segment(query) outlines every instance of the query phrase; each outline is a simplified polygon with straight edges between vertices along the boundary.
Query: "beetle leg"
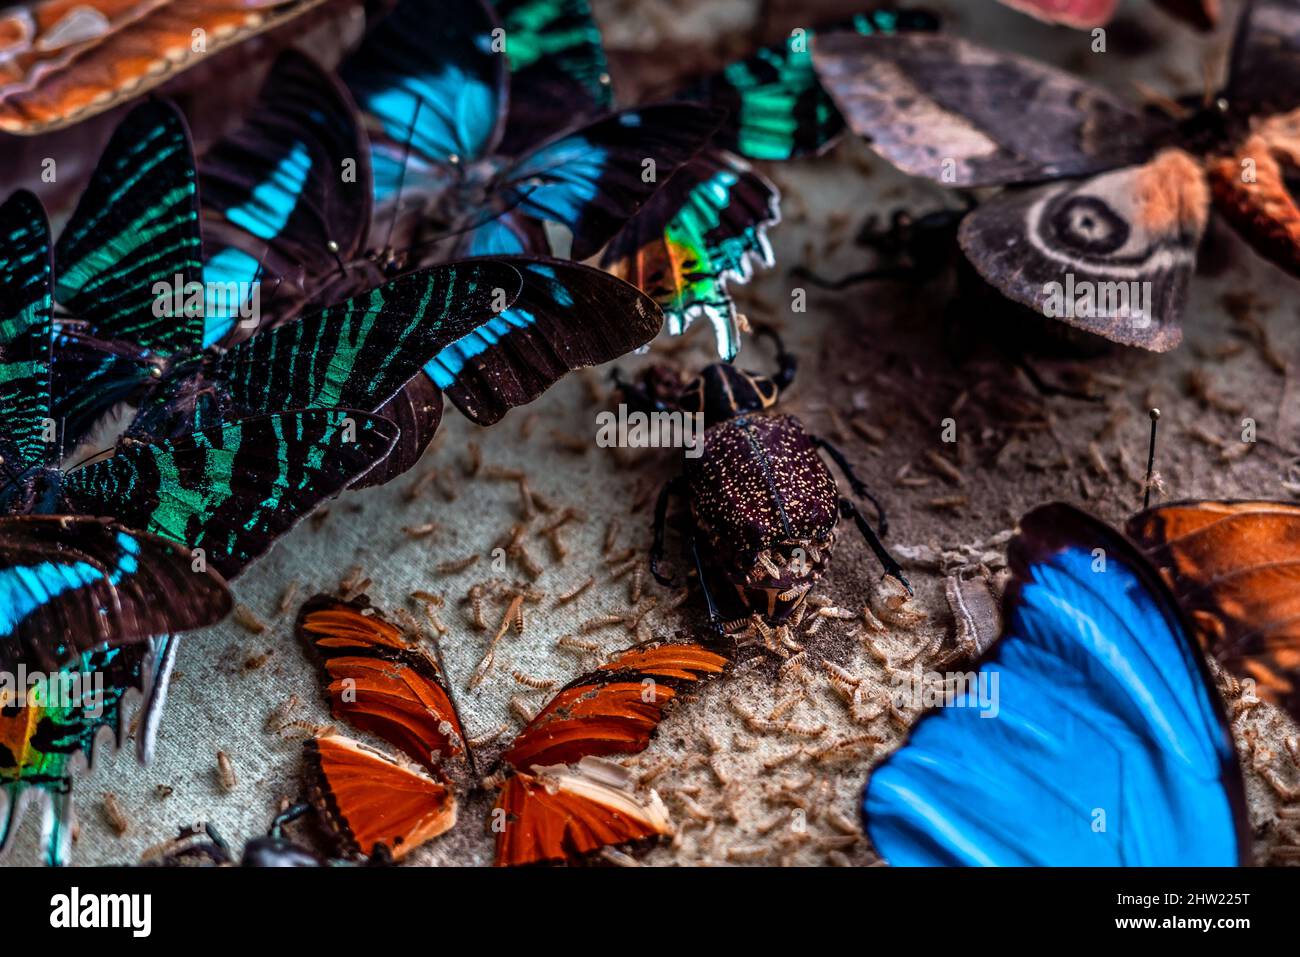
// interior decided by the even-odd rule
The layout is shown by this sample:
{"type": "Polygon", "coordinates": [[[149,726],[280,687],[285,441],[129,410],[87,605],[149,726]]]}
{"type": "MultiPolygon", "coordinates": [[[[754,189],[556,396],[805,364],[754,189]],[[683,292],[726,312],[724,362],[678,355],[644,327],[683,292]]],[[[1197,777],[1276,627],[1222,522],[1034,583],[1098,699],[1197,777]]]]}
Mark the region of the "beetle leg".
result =
{"type": "Polygon", "coordinates": [[[705,599],[710,625],[716,633],[719,638],[725,637],[726,633],[722,619],[708,585],[702,561],[700,556],[697,542],[692,537],[691,544],[691,550],[696,566],[699,583],[705,599]]]}
{"type": "Polygon", "coordinates": [[[888,574],[895,578],[912,594],[913,590],[897,561],[887,551],[870,525],[858,510],[855,504],[846,498],[839,498],[839,510],[842,517],[852,518],[863,536],[888,574]]]}
{"type": "Polygon", "coordinates": [[[658,568],[663,558],[665,543],[665,529],[669,504],[673,494],[682,494],[684,481],[682,477],[678,476],[665,484],[661,490],[656,503],[653,528],[653,541],[650,558],[650,570],[657,582],[666,587],[674,587],[673,579],[662,574],[658,568]]]}
{"type": "Polygon", "coordinates": [[[752,323],[754,339],[767,338],[771,340],[777,351],[778,372],[771,378],[779,392],[783,392],[794,380],[798,364],[797,357],[787,350],[782,339],[777,331],[767,323],[752,323]]]}
{"type": "Polygon", "coordinates": [[[284,826],[302,817],[311,811],[311,804],[304,802],[300,802],[291,806],[280,813],[274,818],[268,831],[268,835],[275,838],[282,838],[282,831],[284,826]]]}
{"type": "Polygon", "coordinates": [[[888,533],[888,521],[881,503],[872,495],[867,486],[856,474],[847,459],[841,451],[829,442],[817,436],[811,436],[813,444],[818,448],[826,451],[835,462],[848,481],[854,494],[870,501],[877,512],[877,530],[880,537],[886,537],[888,533]]]}

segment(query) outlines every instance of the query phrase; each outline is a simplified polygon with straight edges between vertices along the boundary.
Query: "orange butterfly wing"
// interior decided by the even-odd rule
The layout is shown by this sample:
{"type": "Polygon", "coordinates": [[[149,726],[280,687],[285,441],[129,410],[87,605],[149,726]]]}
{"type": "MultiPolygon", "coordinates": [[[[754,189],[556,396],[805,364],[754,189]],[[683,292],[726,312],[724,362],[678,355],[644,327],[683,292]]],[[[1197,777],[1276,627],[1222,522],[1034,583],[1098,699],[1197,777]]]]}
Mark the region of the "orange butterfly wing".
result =
{"type": "Polygon", "coordinates": [[[1293,715],[1300,716],[1300,576],[1300,507],[1277,502],[1206,502],[1173,503],[1140,513],[1128,521],[1127,531],[1165,575],[1196,627],[1201,645],[1233,674],[1255,680],[1260,698],[1283,706],[1293,715]]]}
{"type": "Polygon", "coordinates": [[[729,659],[696,644],[666,644],[655,647],[630,649],[559,691],[502,755],[503,762],[515,770],[501,791],[493,814],[497,836],[496,864],[506,866],[568,860],[604,847],[671,833],[671,821],[655,793],[643,798],[634,793],[628,780],[618,780],[619,769],[599,760],[599,756],[644,751],[670,702],[676,700],[681,690],[725,669],[729,659]]]}
{"type": "Polygon", "coordinates": [[[456,821],[456,799],[449,785],[361,743],[339,735],[329,734],[307,741],[305,751],[308,768],[308,799],[345,854],[371,857],[382,844],[396,861],[453,827],[456,821]]]}
{"type": "Polygon", "coordinates": [[[405,638],[400,630],[369,606],[365,598],[347,602],[321,594],[304,603],[296,625],[299,636],[315,654],[325,674],[332,715],[362,730],[375,734],[437,774],[450,763],[455,771],[466,754],[462,727],[438,664],[431,656],[405,638]]]}

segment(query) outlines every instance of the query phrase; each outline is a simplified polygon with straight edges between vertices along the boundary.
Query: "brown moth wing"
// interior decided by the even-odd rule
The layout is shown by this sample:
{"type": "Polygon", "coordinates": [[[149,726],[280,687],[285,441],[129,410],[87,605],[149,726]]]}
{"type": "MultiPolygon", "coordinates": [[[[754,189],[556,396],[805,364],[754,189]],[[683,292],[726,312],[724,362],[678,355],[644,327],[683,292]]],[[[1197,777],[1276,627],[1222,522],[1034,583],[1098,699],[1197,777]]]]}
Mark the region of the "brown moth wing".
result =
{"type": "Polygon", "coordinates": [[[1124,101],[1069,74],[1032,60],[990,50],[957,38],[934,35],[882,35],[834,34],[814,39],[814,61],[821,80],[854,131],[870,140],[874,149],[905,172],[960,187],[1032,182],[1090,174],[1147,160],[1166,127],[1124,101]]]}
{"type": "Polygon", "coordinates": [[[1258,0],[1247,5],[1239,21],[1231,59],[1230,72],[1226,95],[1233,107],[1247,115],[1266,115],[1287,112],[1300,106],[1300,4],[1292,0],[1258,0]]]}
{"type": "Polygon", "coordinates": [[[1009,191],[981,205],[964,219],[958,234],[963,251],[983,278],[1015,301],[1078,328],[1119,343],[1161,352],[1174,348],[1181,340],[1180,318],[1199,243],[1208,215],[1209,191],[1201,166],[1189,155],[1179,150],[1166,150],[1149,163],[1104,173],[1087,179],[1009,191]]]}

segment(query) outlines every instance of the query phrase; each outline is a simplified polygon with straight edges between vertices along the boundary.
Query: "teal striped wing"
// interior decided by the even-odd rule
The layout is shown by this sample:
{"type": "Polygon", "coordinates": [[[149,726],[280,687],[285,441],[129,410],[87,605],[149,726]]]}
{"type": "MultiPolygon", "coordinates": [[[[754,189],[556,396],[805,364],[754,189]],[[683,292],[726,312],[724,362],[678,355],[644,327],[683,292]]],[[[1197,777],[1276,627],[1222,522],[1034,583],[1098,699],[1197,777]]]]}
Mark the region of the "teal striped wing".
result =
{"type": "Polygon", "coordinates": [[[484,259],[450,263],[396,279],[365,294],[302,319],[262,333],[212,360],[207,378],[222,385],[235,415],[254,415],[287,408],[347,407],[374,411],[390,399],[444,348],[509,308],[520,294],[523,279],[508,262],[484,259]]]}
{"type": "Polygon", "coordinates": [[[50,415],[52,331],[51,242],[46,215],[37,197],[20,190],[0,207],[0,454],[13,472],[21,471],[24,465],[46,464],[54,445],[47,443],[46,421],[50,415]]]}
{"type": "Polygon", "coordinates": [[[131,111],[116,129],[56,247],[57,284],[55,298],[78,322],[78,328],[97,339],[126,341],[152,353],[170,354],[183,350],[201,348],[205,327],[201,308],[194,315],[176,314],[171,298],[161,302],[154,288],[161,282],[172,290],[179,275],[182,284],[203,280],[197,178],[187,127],[177,109],[163,101],[149,101],[131,111]]]}
{"type": "Polygon", "coordinates": [[[397,428],[385,419],[352,410],[318,409],[252,418],[154,444],[128,444],[111,457],[67,474],[63,494],[71,512],[111,516],[123,523],[202,550],[204,561],[229,579],[270,548],[274,541],[329,498],[340,492],[386,456],[397,438],[397,428]]]}

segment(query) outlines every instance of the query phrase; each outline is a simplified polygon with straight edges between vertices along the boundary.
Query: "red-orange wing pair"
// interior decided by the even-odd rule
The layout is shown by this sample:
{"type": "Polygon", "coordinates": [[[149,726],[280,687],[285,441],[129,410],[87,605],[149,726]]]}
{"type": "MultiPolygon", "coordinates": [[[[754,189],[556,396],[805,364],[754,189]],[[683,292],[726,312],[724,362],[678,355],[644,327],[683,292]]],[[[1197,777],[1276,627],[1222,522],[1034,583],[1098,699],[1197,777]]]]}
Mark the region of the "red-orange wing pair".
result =
{"type": "Polygon", "coordinates": [[[252,35],[270,30],[321,4],[325,0],[27,0],[0,13],[0,131],[32,135],[86,119],[131,96],[140,95],[203,59],[252,35]]]}
{"type": "MultiPolygon", "coordinates": [[[[373,855],[381,844],[398,860],[455,823],[454,783],[466,778],[448,774],[448,757],[458,763],[465,755],[462,730],[437,663],[413,645],[363,599],[350,603],[319,595],[305,605],[298,620],[298,633],[318,655],[325,671],[333,715],[394,744],[429,770],[414,769],[376,750],[332,733],[309,741],[310,799],[346,852],[373,855]]],[[[623,768],[600,759],[604,755],[637,753],[645,748],[668,706],[686,687],[725,670],[727,658],[692,643],[632,648],[558,692],[502,755],[504,783],[490,823],[497,834],[497,864],[514,865],[575,859],[603,847],[671,833],[671,822],[657,795],[639,796],[623,768]]]]}
{"type": "Polygon", "coordinates": [[[1259,698],[1279,705],[1300,718],[1300,537],[1300,506],[1264,501],[1219,502],[1205,501],[1169,504],[1142,512],[1128,521],[1127,533],[1141,546],[1170,583],[1197,630],[1198,638],[1205,650],[1233,674],[1254,680],[1259,698]]]}
{"type": "Polygon", "coordinates": [[[453,826],[457,817],[454,783],[468,780],[465,742],[459,719],[437,662],[361,598],[350,602],[319,594],[302,606],[296,626],[299,635],[314,654],[323,670],[332,715],[399,748],[421,767],[414,767],[342,735],[326,734],[308,742],[309,798],[346,853],[372,856],[381,843],[396,860],[453,826]]]}
{"type": "Polygon", "coordinates": [[[559,691],[514,741],[501,760],[511,773],[498,797],[492,823],[497,835],[496,864],[508,866],[575,859],[607,845],[634,841],[671,833],[671,821],[653,791],[647,800],[638,799],[623,768],[597,759],[609,754],[633,754],[644,750],[668,707],[684,688],[725,670],[727,659],[696,644],[665,644],[630,649],[559,691]]]}

